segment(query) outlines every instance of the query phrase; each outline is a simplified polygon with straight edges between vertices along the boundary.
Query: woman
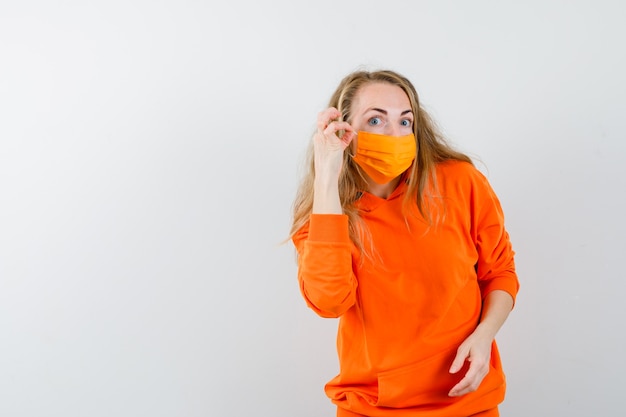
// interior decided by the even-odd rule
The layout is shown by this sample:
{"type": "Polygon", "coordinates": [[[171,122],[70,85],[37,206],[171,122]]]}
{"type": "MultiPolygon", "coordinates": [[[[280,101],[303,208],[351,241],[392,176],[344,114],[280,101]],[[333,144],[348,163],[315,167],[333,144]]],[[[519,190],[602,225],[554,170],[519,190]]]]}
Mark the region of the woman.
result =
{"type": "Polygon", "coordinates": [[[311,152],[310,170],[303,180],[295,202],[291,235],[298,252],[298,276],[302,294],[308,306],[322,317],[340,317],[337,344],[341,372],[325,386],[326,393],[337,406],[337,417],[356,416],[498,416],[498,405],[505,397],[505,380],[494,338],[513,306],[519,286],[514,267],[514,254],[506,232],[500,203],[484,176],[473,166],[470,158],[448,147],[421,106],[414,87],[406,78],[392,71],[358,72],[345,76],[330,100],[329,108],[319,114],[311,152]]]}

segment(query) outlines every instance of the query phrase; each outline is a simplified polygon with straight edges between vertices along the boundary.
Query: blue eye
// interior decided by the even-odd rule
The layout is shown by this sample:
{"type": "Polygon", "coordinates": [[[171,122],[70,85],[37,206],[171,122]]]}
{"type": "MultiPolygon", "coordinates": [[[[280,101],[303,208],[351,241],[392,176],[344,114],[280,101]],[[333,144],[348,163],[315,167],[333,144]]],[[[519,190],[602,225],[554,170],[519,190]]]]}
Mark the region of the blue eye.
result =
{"type": "Polygon", "coordinates": [[[376,126],[380,124],[381,123],[381,119],[377,117],[374,117],[368,120],[369,125],[374,126],[376,126]]]}
{"type": "Polygon", "coordinates": [[[412,121],[408,119],[405,119],[401,121],[401,125],[404,126],[410,126],[412,125],[412,121]]]}

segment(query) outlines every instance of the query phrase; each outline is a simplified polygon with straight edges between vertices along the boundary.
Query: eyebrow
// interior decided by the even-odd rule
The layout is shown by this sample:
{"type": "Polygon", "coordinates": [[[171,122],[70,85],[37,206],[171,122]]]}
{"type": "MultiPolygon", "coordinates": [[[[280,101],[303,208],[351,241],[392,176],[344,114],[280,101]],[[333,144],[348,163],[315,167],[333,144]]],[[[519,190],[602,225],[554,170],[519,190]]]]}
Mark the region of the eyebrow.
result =
{"type": "MultiPolygon", "coordinates": [[[[386,110],[378,108],[371,108],[366,111],[376,111],[381,113],[385,115],[389,114],[388,113],[386,110]]],[[[404,114],[412,113],[412,111],[413,110],[409,109],[402,112],[401,115],[406,115],[404,114]]]]}

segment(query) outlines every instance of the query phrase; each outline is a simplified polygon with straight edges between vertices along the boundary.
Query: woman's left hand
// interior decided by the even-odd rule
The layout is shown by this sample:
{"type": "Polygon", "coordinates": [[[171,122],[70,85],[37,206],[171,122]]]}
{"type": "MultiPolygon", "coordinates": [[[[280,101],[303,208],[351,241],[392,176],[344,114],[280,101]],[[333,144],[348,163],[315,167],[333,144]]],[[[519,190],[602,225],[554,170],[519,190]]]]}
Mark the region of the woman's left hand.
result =
{"type": "Polygon", "coordinates": [[[489,371],[491,348],[493,337],[487,332],[481,332],[480,326],[457,348],[457,354],[450,368],[449,372],[453,374],[459,372],[467,359],[470,365],[468,370],[462,380],[451,389],[448,395],[453,397],[465,395],[478,389],[480,384],[489,371]]]}
{"type": "Polygon", "coordinates": [[[513,306],[513,297],[504,290],[494,290],[487,294],[483,303],[483,313],[480,323],[471,335],[457,348],[457,354],[448,372],[454,374],[460,371],[467,360],[470,364],[469,369],[461,381],[450,390],[449,396],[461,396],[477,390],[489,370],[492,343],[498,331],[506,319],[513,306]]]}

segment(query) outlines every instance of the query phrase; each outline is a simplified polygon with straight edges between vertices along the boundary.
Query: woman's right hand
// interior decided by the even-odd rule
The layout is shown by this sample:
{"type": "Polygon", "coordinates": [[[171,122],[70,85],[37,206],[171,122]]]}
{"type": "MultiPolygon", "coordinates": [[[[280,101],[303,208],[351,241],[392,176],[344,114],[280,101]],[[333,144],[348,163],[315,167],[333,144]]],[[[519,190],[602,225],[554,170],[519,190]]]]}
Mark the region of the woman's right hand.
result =
{"type": "Polygon", "coordinates": [[[342,166],[344,150],[348,147],[357,134],[350,124],[341,120],[342,114],[335,107],[331,107],[318,114],[317,123],[317,130],[314,136],[315,176],[327,179],[338,179],[342,166]]]}
{"type": "Polygon", "coordinates": [[[313,213],[342,214],[338,188],[338,179],[342,168],[344,151],[357,136],[356,130],[348,123],[341,120],[342,114],[336,108],[332,107],[319,113],[317,121],[317,130],[314,136],[314,160],[315,174],[313,208],[313,213]]]}

